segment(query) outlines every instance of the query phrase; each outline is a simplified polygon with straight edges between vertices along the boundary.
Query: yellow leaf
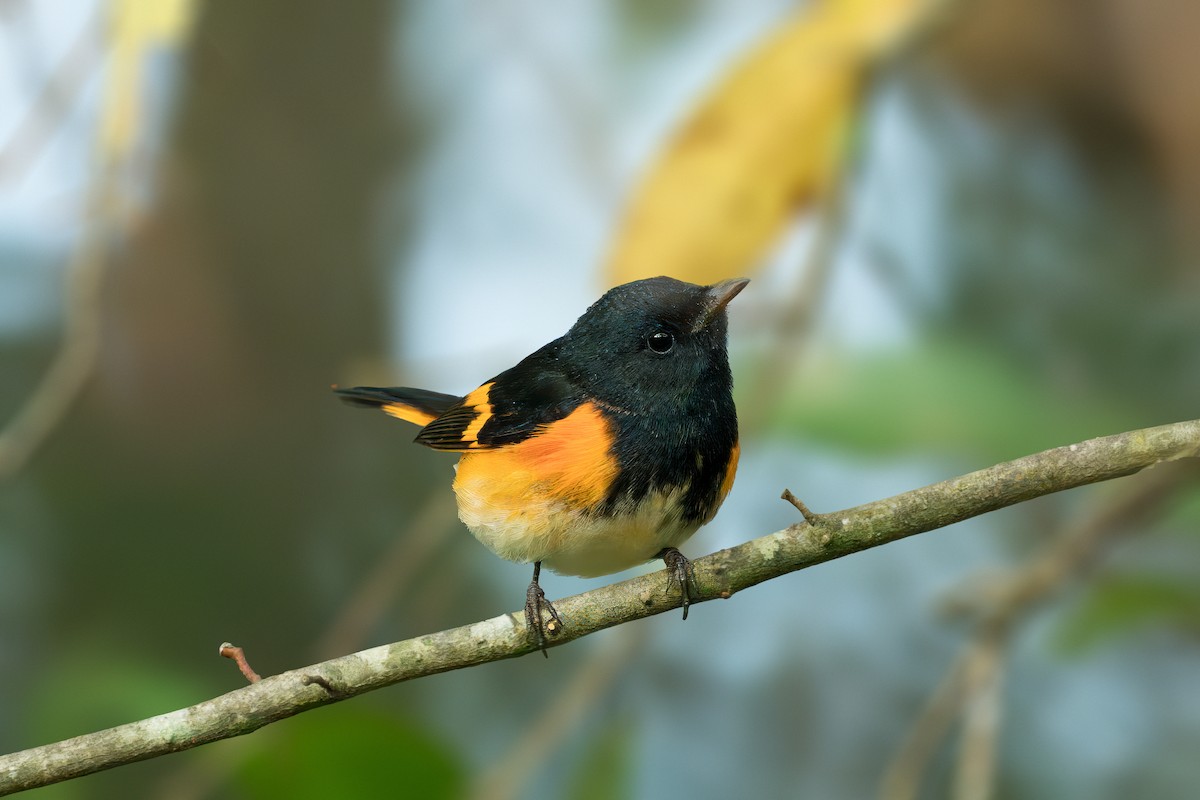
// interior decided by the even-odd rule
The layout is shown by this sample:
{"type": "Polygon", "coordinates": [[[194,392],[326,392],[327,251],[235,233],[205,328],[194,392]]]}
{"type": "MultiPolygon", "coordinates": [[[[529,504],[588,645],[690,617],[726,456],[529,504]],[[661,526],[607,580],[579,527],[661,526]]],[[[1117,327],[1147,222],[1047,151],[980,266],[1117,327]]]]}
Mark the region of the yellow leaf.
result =
{"type": "Polygon", "coordinates": [[[187,34],[192,17],[194,0],[116,0],[112,8],[112,25],[110,33],[110,60],[100,132],[99,150],[104,159],[118,161],[127,156],[132,148],[137,130],[142,121],[139,99],[143,90],[143,65],[147,53],[153,49],[177,46],[187,34]]]}
{"type": "Polygon", "coordinates": [[[613,284],[663,274],[706,284],[748,272],[792,217],[828,189],[840,166],[845,132],[855,110],[867,67],[923,7],[921,0],[830,0],[807,8],[756,48],[696,110],[649,172],[632,200],[607,268],[613,284]]]}

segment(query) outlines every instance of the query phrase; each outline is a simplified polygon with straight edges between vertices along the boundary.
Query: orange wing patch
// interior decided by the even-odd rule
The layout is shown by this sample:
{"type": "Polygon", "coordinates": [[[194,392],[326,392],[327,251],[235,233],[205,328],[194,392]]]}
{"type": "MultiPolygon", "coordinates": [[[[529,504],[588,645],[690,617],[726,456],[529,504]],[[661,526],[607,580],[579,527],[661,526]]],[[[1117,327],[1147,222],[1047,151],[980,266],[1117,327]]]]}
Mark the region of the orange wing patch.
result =
{"type": "Polygon", "coordinates": [[[488,399],[493,382],[489,382],[479,387],[466,396],[462,402],[428,422],[415,440],[419,443],[437,450],[459,451],[487,449],[485,445],[478,443],[477,438],[482,428],[493,417],[493,407],[488,399]]]}
{"type": "Polygon", "coordinates": [[[462,440],[469,443],[470,448],[477,448],[481,447],[477,441],[478,434],[486,423],[493,416],[493,407],[489,400],[490,390],[494,383],[487,383],[468,394],[464,400],[463,405],[472,408],[476,415],[473,421],[467,426],[462,435],[462,440]]]}

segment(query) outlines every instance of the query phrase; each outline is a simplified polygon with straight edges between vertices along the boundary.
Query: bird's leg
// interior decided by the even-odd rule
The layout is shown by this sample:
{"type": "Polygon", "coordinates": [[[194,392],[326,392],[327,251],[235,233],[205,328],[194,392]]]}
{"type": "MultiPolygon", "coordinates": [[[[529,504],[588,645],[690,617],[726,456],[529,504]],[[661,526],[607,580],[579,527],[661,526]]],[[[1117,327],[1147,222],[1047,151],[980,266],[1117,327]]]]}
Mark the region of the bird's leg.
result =
{"type": "Polygon", "coordinates": [[[559,615],[550,602],[546,600],[545,595],[538,582],[541,568],[541,561],[534,562],[534,571],[532,579],[527,591],[525,610],[525,615],[528,629],[534,634],[538,647],[547,659],[546,644],[547,625],[542,624],[542,609],[546,610],[550,617],[549,632],[556,633],[563,627],[563,623],[559,615]]]}
{"type": "Polygon", "coordinates": [[[680,551],[673,547],[666,547],[654,556],[663,560],[666,567],[669,586],[679,586],[682,597],[683,619],[687,619],[689,607],[697,591],[694,572],[691,562],[680,551]]]}

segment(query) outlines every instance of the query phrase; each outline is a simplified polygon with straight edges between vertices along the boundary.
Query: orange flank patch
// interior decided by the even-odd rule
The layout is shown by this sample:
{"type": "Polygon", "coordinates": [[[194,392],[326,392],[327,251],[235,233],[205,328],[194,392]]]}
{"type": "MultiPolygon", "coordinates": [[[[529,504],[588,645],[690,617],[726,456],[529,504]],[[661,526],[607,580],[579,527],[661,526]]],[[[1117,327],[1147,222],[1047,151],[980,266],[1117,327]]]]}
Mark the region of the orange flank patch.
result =
{"type": "Polygon", "coordinates": [[[610,424],[595,405],[586,402],[566,417],[546,426],[533,436],[517,444],[491,450],[464,453],[458,465],[455,486],[462,508],[464,499],[480,517],[522,515],[537,507],[553,503],[576,511],[593,507],[604,500],[618,471],[618,465],[611,453],[613,434],[610,424]]]}
{"type": "Polygon", "coordinates": [[[435,415],[403,403],[396,402],[383,405],[381,407],[384,412],[391,416],[423,427],[431,422],[435,419],[435,415]]]}
{"type": "Polygon", "coordinates": [[[735,441],[734,445],[730,454],[729,461],[724,478],[720,487],[720,491],[716,505],[720,505],[731,489],[734,482],[740,454],[740,441],[735,441]]]}

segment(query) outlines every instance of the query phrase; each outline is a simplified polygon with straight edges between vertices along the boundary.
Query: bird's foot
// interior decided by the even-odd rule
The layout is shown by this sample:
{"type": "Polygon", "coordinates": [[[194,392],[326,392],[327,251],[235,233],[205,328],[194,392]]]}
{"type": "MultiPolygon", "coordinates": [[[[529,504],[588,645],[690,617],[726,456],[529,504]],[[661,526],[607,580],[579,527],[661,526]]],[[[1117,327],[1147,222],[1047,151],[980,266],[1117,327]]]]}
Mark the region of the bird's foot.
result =
{"type": "Polygon", "coordinates": [[[533,578],[527,590],[525,609],[525,616],[528,630],[533,634],[538,648],[548,658],[546,649],[547,635],[557,635],[564,626],[562,619],[551,603],[546,599],[545,595],[538,582],[540,573],[540,562],[536,562],[533,578]],[[549,620],[544,623],[542,613],[543,609],[549,614],[549,620]]]}
{"type": "Polygon", "coordinates": [[[666,547],[655,556],[662,559],[666,567],[669,587],[679,586],[682,597],[683,620],[687,619],[689,607],[698,593],[692,563],[680,551],[673,547],[666,547]]]}

